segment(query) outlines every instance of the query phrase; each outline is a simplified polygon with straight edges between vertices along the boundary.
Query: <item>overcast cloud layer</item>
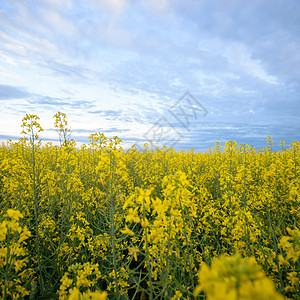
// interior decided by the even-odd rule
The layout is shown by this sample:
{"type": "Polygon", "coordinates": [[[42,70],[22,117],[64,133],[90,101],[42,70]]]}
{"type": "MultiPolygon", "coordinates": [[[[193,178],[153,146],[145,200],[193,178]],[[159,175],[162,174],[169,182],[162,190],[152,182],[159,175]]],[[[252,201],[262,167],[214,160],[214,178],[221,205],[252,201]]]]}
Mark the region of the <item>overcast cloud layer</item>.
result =
{"type": "Polygon", "coordinates": [[[87,142],[89,134],[98,131],[106,133],[108,137],[118,135],[127,147],[137,142],[142,143],[151,139],[158,145],[171,145],[177,140],[176,148],[194,148],[201,152],[215,143],[233,139],[259,148],[265,146],[267,136],[272,135],[277,145],[281,139],[289,142],[300,139],[300,6],[298,0],[251,1],[233,0],[139,0],[77,0],[0,0],[0,139],[19,138],[21,121],[26,113],[36,114],[41,117],[41,124],[45,131],[42,136],[44,140],[56,140],[57,135],[53,128],[53,115],[58,111],[66,112],[74,137],[77,142],[87,142]]]}

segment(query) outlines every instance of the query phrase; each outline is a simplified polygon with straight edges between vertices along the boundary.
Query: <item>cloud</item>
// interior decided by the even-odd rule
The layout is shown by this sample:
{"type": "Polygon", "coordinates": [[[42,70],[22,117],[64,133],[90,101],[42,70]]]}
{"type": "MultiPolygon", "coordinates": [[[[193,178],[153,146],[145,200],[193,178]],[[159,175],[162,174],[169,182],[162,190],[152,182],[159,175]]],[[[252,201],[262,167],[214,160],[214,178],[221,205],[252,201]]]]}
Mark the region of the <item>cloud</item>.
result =
{"type": "Polygon", "coordinates": [[[0,141],[4,141],[2,140],[7,141],[9,139],[13,140],[14,141],[19,139],[21,137],[10,135],[4,135],[0,134],[0,141]]]}
{"type": "Polygon", "coordinates": [[[110,22],[107,26],[105,30],[103,31],[104,35],[103,38],[105,42],[111,45],[123,47],[131,44],[131,36],[129,32],[123,28],[119,26],[118,26],[112,22],[110,22]]]}
{"type": "Polygon", "coordinates": [[[15,99],[26,98],[30,95],[29,94],[24,88],[15,86],[0,84],[0,100],[8,100],[15,99]]]}
{"type": "Polygon", "coordinates": [[[57,31],[59,34],[64,35],[67,37],[75,37],[78,33],[77,29],[73,23],[69,20],[62,16],[62,14],[56,11],[49,9],[41,9],[40,16],[48,26],[57,31]]]}
{"type": "Polygon", "coordinates": [[[42,2],[46,5],[53,8],[62,10],[63,9],[70,9],[73,5],[72,0],[39,0],[42,2]]]}
{"type": "MultiPolygon", "coordinates": [[[[71,107],[76,109],[85,108],[90,108],[94,107],[94,101],[82,100],[74,100],[73,98],[65,97],[57,97],[57,98],[29,92],[24,88],[15,86],[0,84],[0,100],[26,99],[29,104],[41,105],[58,106],[62,106],[71,107]]],[[[108,114],[112,112],[113,111],[108,111],[108,114]]],[[[27,104],[21,104],[24,106],[27,104]]]]}
{"type": "MultiPolygon", "coordinates": [[[[86,129],[80,128],[72,129],[71,127],[71,133],[84,133],[91,134],[97,132],[101,132],[104,130],[100,128],[90,129],[86,129]]],[[[131,130],[127,129],[122,129],[114,127],[106,129],[105,128],[105,133],[123,132],[127,132],[131,130]]],[[[46,131],[52,131],[57,132],[57,129],[49,128],[50,129],[46,129],[46,131]]]]}
{"type": "Polygon", "coordinates": [[[240,43],[231,43],[230,48],[228,46],[223,50],[225,53],[225,57],[227,57],[232,69],[240,73],[244,73],[248,75],[263,81],[270,84],[278,84],[277,78],[273,75],[269,75],[264,68],[261,61],[253,58],[249,50],[246,46],[240,43]]]}
{"type": "Polygon", "coordinates": [[[240,53],[236,51],[233,53],[232,57],[239,65],[241,60],[256,62],[256,67],[245,65],[246,69],[260,77],[272,82],[276,78],[280,83],[283,80],[291,80],[290,76],[299,77],[299,68],[295,67],[300,65],[300,58],[298,54],[300,39],[300,31],[299,26],[295,26],[296,22],[300,14],[298,2],[294,0],[287,2],[280,0],[276,0],[271,2],[258,0],[245,2],[239,1],[229,1],[225,2],[212,0],[214,1],[177,1],[175,7],[177,15],[182,22],[189,22],[191,33],[197,40],[201,36],[200,41],[207,37],[208,44],[215,51],[223,50],[235,44],[244,46],[244,50],[240,53]],[[220,41],[219,45],[214,45],[215,38],[220,41]],[[239,56],[244,53],[249,53],[244,57],[239,56]]]}
{"type": "Polygon", "coordinates": [[[142,6],[143,6],[151,11],[152,11],[155,13],[161,14],[165,14],[170,11],[171,7],[172,7],[171,2],[170,0],[142,0],[141,2],[142,6]]]}
{"type": "Polygon", "coordinates": [[[107,117],[113,116],[111,117],[121,116],[122,112],[119,110],[92,110],[94,111],[89,111],[88,113],[92,114],[96,114],[107,117]]]}
{"type": "Polygon", "coordinates": [[[90,2],[100,7],[105,9],[113,14],[121,14],[125,12],[129,7],[130,5],[130,1],[128,0],[90,0],[90,2]]]}
{"type": "Polygon", "coordinates": [[[62,56],[73,49],[73,41],[79,40],[79,29],[75,19],[71,15],[67,13],[72,7],[70,1],[61,1],[61,6],[55,1],[50,4],[49,1],[40,1],[33,4],[30,0],[25,3],[19,0],[8,2],[6,9],[2,13],[0,19],[0,29],[3,42],[1,47],[19,57],[29,57],[35,61],[41,60],[46,56],[55,57],[62,56]]]}
{"type": "Polygon", "coordinates": [[[13,72],[6,70],[8,69],[0,66],[0,80],[2,76],[2,79],[6,79],[7,82],[7,79],[13,79],[15,83],[16,82],[23,83],[23,78],[17,74],[16,74],[13,72]]]}
{"type": "Polygon", "coordinates": [[[300,135],[297,127],[289,127],[291,126],[284,127],[276,125],[260,125],[241,123],[226,123],[219,122],[217,123],[208,123],[199,125],[191,131],[179,131],[184,137],[175,146],[176,149],[189,148],[191,144],[196,151],[204,151],[211,147],[213,148],[216,142],[220,142],[224,146],[226,141],[233,140],[240,144],[244,144],[253,145],[256,149],[266,147],[267,145],[266,139],[268,136],[272,136],[274,141],[274,150],[279,150],[279,141],[284,140],[287,145],[296,140],[300,140],[300,135]]]}
{"type": "Polygon", "coordinates": [[[39,63],[40,65],[41,66],[46,68],[52,72],[55,75],[70,77],[74,79],[80,80],[87,79],[89,75],[89,70],[86,68],[79,65],[63,63],[62,62],[58,62],[54,60],[44,60],[43,62],[39,63]]]}
{"type": "Polygon", "coordinates": [[[115,133],[120,132],[128,132],[131,130],[129,129],[122,129],[114,127],[113,127],[109,129],[104,130],[106,131],[105,132],[113,133],[117,132],[115,133]]]}
{"type": "Polygon", "coordinates": [[[58,106],[67,107],[71,107],[75,109],[86,108],[90,108],[94,106],[93,101],[79,100],[75,100],[68,98],[56,98],[48,96],[44,96],[35,94],[32,94],[30,99],[28,99],[28,102],[32,104],[41,105],[58,106]]]}
{"type": "MultiPolygon", "coordinates": [[[[96,128],[99,123],[109,128],[108,123],[117,129],[120,122],[123,128],[130,127],[136,134],[155,121],[186,91],[190,91],[208,110],[207,123],[228,122],[241,124],[240,128],[220,130],[220,134],[206,127],[207,140],[213,140],[213,132],[219,138],[232,137],[235,133],[242,139],[252,139],[260,143],[260,137],[255,137],[255,126],[280,126],[296,136],[294,129],[299,124],[300,66],[299,47],[300,43],[299,10],[298,0],[282,1],[253,0],[245,2],[233,0],[224,2],[216,0],[187,1],[181,0],[168,1],[144,0],[90,0],[83,3],[71,0],[12,1],[4,0],[0,2],[0,49],[3,62],[0,67],[1,83],[9,89],[2,88],[0,99],[12,99],[17,106],[27,105],[27,109],[46,110],[62,107],[86,119],[86,128],[96,128]],[[246,119],[248,124],[243,127],[246,119]],[[90,127],[88,122],[94,122],[90,127]]],[[[262,127],[260,131],[267,135],[268,127],[262,127]]],[[[196,137],[186,142],[197,143],[196,137]]]]}

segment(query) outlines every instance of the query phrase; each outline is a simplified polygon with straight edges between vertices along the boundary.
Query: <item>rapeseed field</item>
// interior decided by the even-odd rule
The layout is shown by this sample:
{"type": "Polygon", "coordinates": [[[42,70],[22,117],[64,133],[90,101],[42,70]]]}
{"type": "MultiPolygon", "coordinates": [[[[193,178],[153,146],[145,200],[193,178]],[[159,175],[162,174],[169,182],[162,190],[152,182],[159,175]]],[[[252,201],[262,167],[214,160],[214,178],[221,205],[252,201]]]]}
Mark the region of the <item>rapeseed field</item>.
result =
{"type": "Polygon", "coordinates": [[[9,140],[0,146],[0,299],[215,299],[233,300],[252,299],[300,299],[300,232],[299,228],[300,170],[300,143],[295,141],[288,145],[281,141],[281,151],[274,151],[272,138],[268,137],[265,148],[259,149],[229,141],[222,150],[219,143],[204,153],[198,153],[193,150],[179,151],[166,147],[151,149],[146,143],[142,152],[133,147],[126,151],[121,148],[122,142],[118,137],[107,139],[103,133],[91,134],[88,144],[78,147],[71,138],[65,113],[57,113],[54,117],[54,125],[57,129],[60,146],[41,143],[40,134],[43,130],[36,115],[28,115],[23,119],[22,128],[24,137],[17,142],[9,140]]]}

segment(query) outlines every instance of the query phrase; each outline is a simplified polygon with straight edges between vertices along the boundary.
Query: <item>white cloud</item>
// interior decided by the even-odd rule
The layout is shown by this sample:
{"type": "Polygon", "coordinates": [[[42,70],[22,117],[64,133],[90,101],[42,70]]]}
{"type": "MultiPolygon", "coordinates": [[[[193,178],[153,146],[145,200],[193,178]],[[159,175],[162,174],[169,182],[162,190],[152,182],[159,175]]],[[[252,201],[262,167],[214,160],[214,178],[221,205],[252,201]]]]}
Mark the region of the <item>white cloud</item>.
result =
{"type": "Polygon", "coordinates": [[[121,47],[130,45],[131,41],[131,36],[129,32],[122,28],[117,26],[113,22],[109,24],[108,25],[104,32],[105,33],[105,37],[104,38],[106,42],[115,46],[121,46],[121,47]]]}
{"type": "Polygon", "coordinates": [[[4,58],[7,63],[16,65],[17,63],[22,62],[21,57],[26,58],[27,62],[32,62],[37,59],[42,55],[43,56],[48,55],[55,56],[62,53],[55,44],[51,42],[45,37],[39,37],[33,33],[31,33],[28,31],[23,31],[21,35],[21,33],[13,35],[6,33],[0,29],[0,31],[2,38],[2,44],[0,47],[3,51],[0,51],[0,55],[4,58]],[[16,54],[13,58],[12,54],[16,54]]]}
{"type": "Polygon", "coordinates": [[[15,53],[19,55],[26,55],[27,53],[26,48],[22,46],[12,42],[4,41],[3,40],[2,44],[6,49],[15,53]]]}
{"type": "Polygon", "coordinates": [[[113,14],[121,14],[125,12],[129,7],[130,5],[130,1],[128,0],[89,0],[93,3],[99,6],[100,7],[105,9],[113,14]]]}
{"type": "Polygon", "coordinates": [[[73,4],[72,1],[73,0],[41,0],[39,1],[43,2],[48,5],[55,8],[60,9],[67,9],[71,8],[73,4]]]}
{"type": "Polygon", "coordinates": [[[14,59],[2,53],[1,52],[0,50],[0,55],[5,61],[7,63],[11,65],[17,65],[17,64],[14,59]]]}
{"type": "Polygon", "coordinates": [[[74,37],[77,33],[77,29],[73,23],[65,18],[59,13],[53,10],[48,9],[44,9],[43,11],[42,9],[42,17],[48,24],[51,28],[55,28],[57,32],[65,36],[74,37]]]}
{"type": "Polygon", "coordinates": [[[226,55],[232,65],[238,67],[241,72],[245,72],[249,75],[271,84],[278,84],[276,77],[269,74],[265,71],[262,64],[260,60],[252,58],[249,50],[243,45],[239,43],[232,43],[232,46],[228,47],[225,55],[226,55]]]}
{"type": "Polygon", "coordinates": [[[168,13],[170,11],[171,7],[171,1],[169,0],[142,0],[141,3],[143,6],[150,10],[160,14],[168,13]]]}
{"type": "Polygon", "coordinates": [[[5,82],[10,79],[14,79],[12,80],[16,81],[20,83],[21,81],[23,84],[24,80],[22,77],[15,73],[7,70],[7,69],[1,66],[0,67],[0,80],[4,82],[5,82]]]}
{"type": "Polygon", "coordinates": [[[251,49],[241,42],[236,42],[224,40],[216,37],[208,37],[199,41],[199,49],[202,51],[208,52],[212,54],[212,56],[217,54],[223,57],[228,61],[230,69],[238,74],[244,74],[258,79],[270,84],[278,84],[277,78],[273,75],[268,73],[263,66],[263,62],[261,60],[253,58],[251,49]]]}

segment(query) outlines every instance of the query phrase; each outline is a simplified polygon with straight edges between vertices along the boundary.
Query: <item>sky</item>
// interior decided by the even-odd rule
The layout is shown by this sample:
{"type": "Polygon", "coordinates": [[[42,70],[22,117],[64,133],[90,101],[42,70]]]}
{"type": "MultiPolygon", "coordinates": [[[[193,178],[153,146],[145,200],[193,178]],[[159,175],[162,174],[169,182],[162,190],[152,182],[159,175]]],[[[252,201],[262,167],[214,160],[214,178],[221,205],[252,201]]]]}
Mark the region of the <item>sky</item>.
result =
{"type": "Polygon", "coordinates": [[[27,114],[37,114],[44,131],[40,134],[43,141],[58,141],[58,135],[54,128],[53,115],[59,111],[66,114],[73,138],[78,144],[87,143],[90,133],[102,132],[108,137],[117,136],[122,139],[124,148],[151,142],[153,146],[169,146],[178,150],[193,148],[197,151],[205,151],[219,141],[222,145],[230,140],[260,148],[266,146],[266,138],[272,135],[276,149],[282,139],[288,144],[300,139],[300,11],[299,0],[82,0],[0,0],[0,141],[10,138],[17,141],[20,137],[22,118],[27,114]]]}

